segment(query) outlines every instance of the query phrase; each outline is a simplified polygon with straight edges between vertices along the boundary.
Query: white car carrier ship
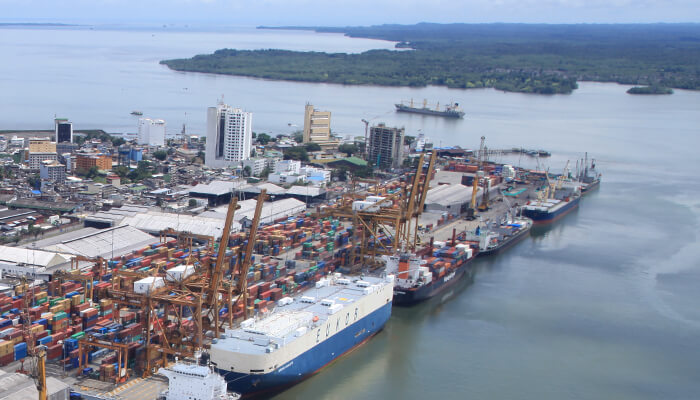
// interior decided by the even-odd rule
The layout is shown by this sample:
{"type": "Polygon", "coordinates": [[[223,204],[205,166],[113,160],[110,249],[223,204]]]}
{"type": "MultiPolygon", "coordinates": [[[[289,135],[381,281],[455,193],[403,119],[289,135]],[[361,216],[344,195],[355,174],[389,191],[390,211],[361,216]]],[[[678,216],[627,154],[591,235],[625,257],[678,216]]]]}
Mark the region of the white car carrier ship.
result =
{"type": "Polygon", "coordinates": [[[212,363],[228,383],[228,390],[247,396],[273,393],[284,389],[312,375],[337,358],[363,343],[383,328],[391,313],[393,295],[394,277],[342,277],[339,273],[319,281],[311,288],[294,298],[286,297],[277,302],[277,306],[262,318],[243,321],[240,328],[226,331],[218,341],[212,344],[210,351],[212,363]]]}

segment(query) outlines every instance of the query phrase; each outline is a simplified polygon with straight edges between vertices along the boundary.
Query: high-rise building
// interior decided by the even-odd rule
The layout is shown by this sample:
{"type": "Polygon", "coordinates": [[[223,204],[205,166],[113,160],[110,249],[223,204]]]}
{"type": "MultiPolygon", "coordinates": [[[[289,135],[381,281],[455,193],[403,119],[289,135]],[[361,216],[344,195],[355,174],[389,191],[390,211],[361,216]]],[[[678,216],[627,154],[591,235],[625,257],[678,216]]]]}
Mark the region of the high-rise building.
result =
{"type": "Polygon", "coordinates": [[[57,151],[56,143],[51,141],[48,137],[43,138],[29,138],[29,153],[56,153],[57,151]]]}
{"type": "Polygon", "coordinates": [[[304,127],[303,136],[303,143],[316,142],[325,142],[329,140],[331,131],[330,132],[331,111],[320,111],[316,109],[311,104],[307,103],[305,107],[304,127]]]}
{"type": "Polygon", "coordinates": [[[368,146],[368,161],[376,167],[385,169],[398,167],[402,165],[404,156],[403,152],[404,132],[404,128],[388,127],[381,123],[370,128],[370,134],[368,146]]]}
{"type": "Polygon", "coordinates": [[[139,118],[138,125],[138,143],[143,145],[158,146],[165,146],[166,125],[165,121],[161,119],[139,118]]]}
{"type": "Polygon", "coordinates": [[[72,124],[68,119],[62,118],[55,118],[55,143],[63,143],[65,142],[72,143],[73,139],[73,128],[72,124]]]}
{"type": "Polygon", "coordinates": [[[207,125],[205,161],[205,165],[214,168],[223,168],[233,164],[237,164],[250,157],[252,141],[252,113],[243,111],[238,108],[234,108],[220,102],[216,107],[209,107],[207,111],[207,125]]]}
{"type": "Polygon", "coordinates": [[[110,155],[98,153],[78,153],[76,156],[76,170],[87,171],[96,166],[98,170],[109,171],[112,169],[112,158],[110,155]]]}

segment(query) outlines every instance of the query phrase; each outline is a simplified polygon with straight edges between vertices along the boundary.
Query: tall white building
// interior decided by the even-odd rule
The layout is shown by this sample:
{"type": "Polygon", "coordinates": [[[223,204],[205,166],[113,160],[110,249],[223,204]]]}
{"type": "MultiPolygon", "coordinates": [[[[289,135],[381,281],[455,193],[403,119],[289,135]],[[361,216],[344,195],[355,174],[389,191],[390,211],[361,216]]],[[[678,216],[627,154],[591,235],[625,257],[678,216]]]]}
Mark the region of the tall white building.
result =
{"type": "Polygon", "coordinates": [[[166,124],[164,120],[159,119],[139,118],[138,125],[138,143],[143,145],[160,146],[164,146],[165,144],[166,124]]]}
{"type": "Polygon", "coordinates": [[[214,168],[223,168],[250,158],[252,139],[252,113],[243,111],[238,108],[234,108],[220,102],[216,107],[209,107],[207,111],[207,134],[205,160],[205,165],[214,168]]]}

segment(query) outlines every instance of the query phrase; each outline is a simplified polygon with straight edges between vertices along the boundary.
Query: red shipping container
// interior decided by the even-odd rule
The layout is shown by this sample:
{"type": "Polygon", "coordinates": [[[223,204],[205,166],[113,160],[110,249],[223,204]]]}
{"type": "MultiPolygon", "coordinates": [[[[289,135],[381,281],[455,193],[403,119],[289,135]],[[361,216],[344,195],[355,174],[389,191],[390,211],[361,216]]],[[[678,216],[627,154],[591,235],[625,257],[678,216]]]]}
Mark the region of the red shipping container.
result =
{"type": "Polygon", "coordinates": [[[262,299],[266,299],[271,297],[272,296],[272,292],[268,290],[268,291],[261,292],[259,298],[262,299]]]}
{"type": "Polygon", "coordinates": [[[265,283],[261,283],[260,286],[259,292],[262,292],[269,291],[271,286],[271,282],[263,282],[265,283]]]}
{"type": "Polygon", "coordinates": [[[4,366],[14,361],[14,353],[11,353],[5,356],[1,357],[0,358],[0,366],[4,366]]]}

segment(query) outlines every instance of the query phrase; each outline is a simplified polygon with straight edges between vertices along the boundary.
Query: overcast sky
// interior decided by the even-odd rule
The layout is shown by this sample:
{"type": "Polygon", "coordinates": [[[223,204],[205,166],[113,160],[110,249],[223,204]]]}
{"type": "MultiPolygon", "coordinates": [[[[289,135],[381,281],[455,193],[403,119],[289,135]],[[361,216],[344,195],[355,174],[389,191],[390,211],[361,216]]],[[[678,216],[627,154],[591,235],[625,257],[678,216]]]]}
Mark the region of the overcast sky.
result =
{"type": "Polygon", "coordinates": [[[700,22],[700,0],[423,0],[215,0],[0,0],[0,22],[32,21],[43,20],[90,23],[113,22],[198,23],[207,22],[237,25],[321,25],[326,26],[379,24],[383,23],[450,22],[480,23],[485,22],[568,23],[700,22]]]}

